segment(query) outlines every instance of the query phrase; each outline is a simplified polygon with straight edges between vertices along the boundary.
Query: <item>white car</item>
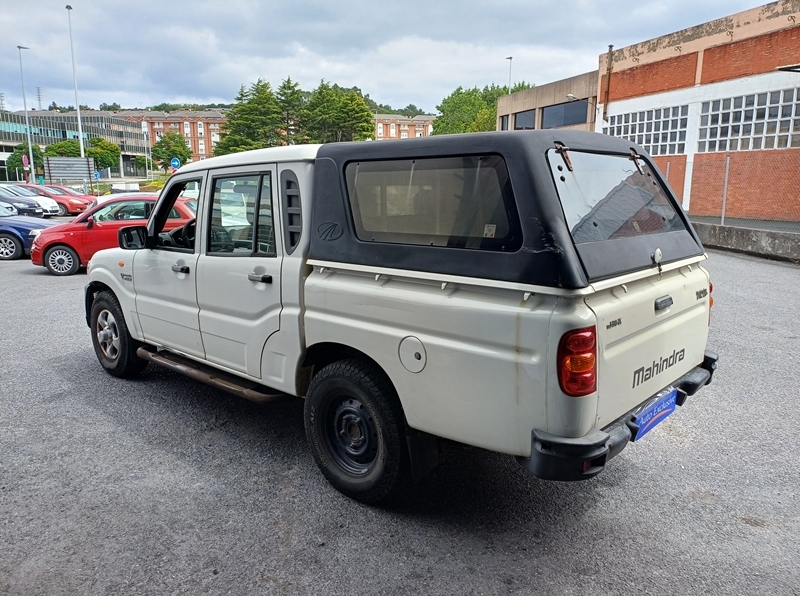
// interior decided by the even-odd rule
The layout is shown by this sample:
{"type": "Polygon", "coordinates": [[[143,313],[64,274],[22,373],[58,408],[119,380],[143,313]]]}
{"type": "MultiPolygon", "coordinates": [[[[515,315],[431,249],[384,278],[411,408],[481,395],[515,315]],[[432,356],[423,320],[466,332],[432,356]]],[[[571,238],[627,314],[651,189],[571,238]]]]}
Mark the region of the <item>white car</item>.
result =
{"type": "Polygon", "coordinates": [[[58,205],[56,201],[48,197],[41,196],[27,188],[11,184],[4,186],[8,191],[19,196],[29,198],[34,200],[42,207],[43,213],[42,217],[47,218],[58,215],[59,211],[58,205]]]}
{"type": "Polygon", "coordinates": [[[437,465],[441,437],[513,456],[537,478],[581,481],[595,476],[629,443],[640,440],[711,380],[718,356],[706,349],[712,300],[703,246],[655,164],[642,148],[610,136],[562,130],[436,136],[399,143],[343,143],[281,147],[234,154],[188,164],[169,179],[147,224],[120,229],[120,248],[97,252],[90,263],[85,298],[86,317],[98,361],[110,375],[129,378],[154,363],[254,401],[268,401],[281,393],[303,398],[306,434],[319,469],[340,492],[370,504],[397,493],[437,465]],[[162,230],[174,203],[191,184],[197,189],[197,218],[174,231],[162,230]]]}

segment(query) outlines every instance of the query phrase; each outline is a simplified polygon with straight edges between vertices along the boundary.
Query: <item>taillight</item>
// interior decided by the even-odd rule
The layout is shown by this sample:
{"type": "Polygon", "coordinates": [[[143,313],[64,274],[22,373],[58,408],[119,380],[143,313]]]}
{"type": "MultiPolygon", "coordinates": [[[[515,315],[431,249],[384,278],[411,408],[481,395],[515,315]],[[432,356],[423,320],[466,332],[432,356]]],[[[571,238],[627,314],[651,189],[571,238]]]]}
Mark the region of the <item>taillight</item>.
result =
{"type": "Polygon", "coordinates": [[[568,331],[561,338],[558,350],[558,367],[559,383],[562,391],[567,395],[575,397],[585,396],[596,391],[597,382],[596,347],[596,327],[592,327],[568,331]]]}
{"type": "Polygon", "coordinates": [[[711,307],[712,309],[714,302],[713,295],[713,283],[709,282],[709,313],[708,324],[710,327],[711,317],[711,307]]]}

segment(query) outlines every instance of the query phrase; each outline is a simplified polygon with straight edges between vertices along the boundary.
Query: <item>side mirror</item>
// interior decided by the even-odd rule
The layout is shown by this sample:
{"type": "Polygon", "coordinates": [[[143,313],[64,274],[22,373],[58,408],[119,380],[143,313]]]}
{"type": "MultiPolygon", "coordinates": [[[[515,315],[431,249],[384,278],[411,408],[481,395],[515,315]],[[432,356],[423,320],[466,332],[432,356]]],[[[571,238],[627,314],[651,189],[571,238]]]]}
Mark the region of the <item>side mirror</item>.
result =
{"type": "Polygon", "coordinates": [[[129,226],[119,229],[118,234],[118,242],[120,248],[128,250],[135,250],[142,249],[147,247],[147,226],[129,226]]]}
{"type": "Polygon", "coordinates": [[[91,229],[94,225],[94,220],[93,216],[90,216],[85,220],[87,224],[87,229],[91,229]]]}

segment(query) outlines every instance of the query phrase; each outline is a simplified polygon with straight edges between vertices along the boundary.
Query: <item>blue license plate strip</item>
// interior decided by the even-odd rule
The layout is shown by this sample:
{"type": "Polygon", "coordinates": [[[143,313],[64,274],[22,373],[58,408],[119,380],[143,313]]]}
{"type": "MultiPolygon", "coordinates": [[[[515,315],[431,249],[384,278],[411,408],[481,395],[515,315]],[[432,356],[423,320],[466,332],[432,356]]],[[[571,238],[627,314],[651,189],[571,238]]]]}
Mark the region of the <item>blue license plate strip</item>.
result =
{"type": "Polygon", "coordinates": [[[660,396],[634,417],[634,422],[639,428],[635,440],[638,441],[675,411],[676,407],[677,389],[673,388],[660,396]]]}

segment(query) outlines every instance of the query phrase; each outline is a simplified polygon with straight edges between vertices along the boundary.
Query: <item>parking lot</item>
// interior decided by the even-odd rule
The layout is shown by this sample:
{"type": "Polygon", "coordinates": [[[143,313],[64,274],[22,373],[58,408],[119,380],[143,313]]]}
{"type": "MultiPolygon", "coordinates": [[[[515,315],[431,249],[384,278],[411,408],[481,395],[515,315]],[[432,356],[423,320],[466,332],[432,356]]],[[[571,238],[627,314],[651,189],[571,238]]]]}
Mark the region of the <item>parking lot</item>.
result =
{"type": "Polygon", "coordinates": [[[398,502],[384,507],[366,507],[337,493],[317,470],[305,440],[300,399],[259,406],[153,366],[138,380],[122,381],[104,373],[96,360],[83,314],[84,273],[60,279],[24,259],[0,265],[0,594],[611,594],[800,594],[800,540],[798,441],[800,267],[723,252],[709,253],[715,300],[709,346],[722,356],[715,380],[643,441],[630,446],[596,479],[582,483],[553,483],[534,479],[509,457],[465,447],[447,451],[440,466],[398,502]]]}

